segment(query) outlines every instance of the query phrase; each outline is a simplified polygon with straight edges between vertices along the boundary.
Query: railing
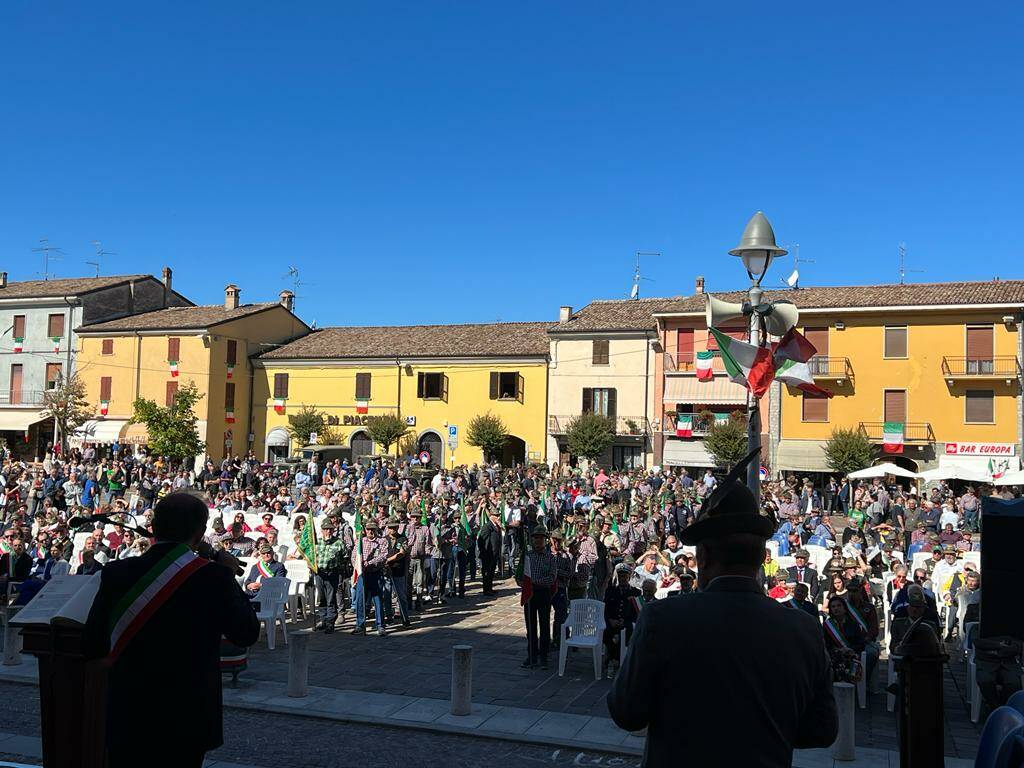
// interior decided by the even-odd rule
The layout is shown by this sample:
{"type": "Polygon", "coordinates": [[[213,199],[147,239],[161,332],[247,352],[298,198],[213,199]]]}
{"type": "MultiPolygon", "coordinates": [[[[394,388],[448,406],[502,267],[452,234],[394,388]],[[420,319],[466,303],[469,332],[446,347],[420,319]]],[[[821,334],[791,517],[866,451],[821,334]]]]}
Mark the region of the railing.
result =
{"type": "MultiPolygon", "coordinates": [[[[692,436],[698,437],[708,435],[711,426],[714,422],[713,418],[709,419],[695,414],[692,419],[692,436]]],[[[663,426],[663,434],[671,436],[675,436],[677,432],[677,419],[666,417],[663,426]]]]}
{"type": "MultiPolygon", "coordinates": [[[[648,420],[644,417],[634,416],[617,416],[613,418],[615,425],[615,434],[626,436],[642,436],[648,434],[650,427],[648,420]]],[[[548,433],[553,434],[565,434],[571,423],[578,416],[552,415],[549,418],[548,433]]]]}
{"type": "Polygon", "coordinates": [[[0,392],[0,406],[34,406],[43,404],[44,392],[35,390],[22,390],[14,391],[0,392]]]}
{"type": "Polygon", "coordinates": [[[849,359],[845,357],[830,357],[815,355],[808,362],[811,375],[815,378],[824,379],[835,379],[840,380],[852,378],[853,371],[849,359]]]}
{"type": "MultiPolygon", "coordinates": [[[[908,422],[903,425],[904,431],[903,439],[905,443],[920,443],[935,442],[935,436],[931,424],[927,422],[917,423],[908,422]]],[[[860,422],[858,429],[873,442],[879,443],[883,442],[884,428],[884,422],[860,422]]]]}
{"type": "Polygon", "coordinates": [[[1008,356],[994,356],[986,358],[956,357],[943,357],[942,364],[942,372],[944,377],[966,377],[1017,378],[1021,377],[1021,364],[1016,356],[1010,355],[1008,356]]]}

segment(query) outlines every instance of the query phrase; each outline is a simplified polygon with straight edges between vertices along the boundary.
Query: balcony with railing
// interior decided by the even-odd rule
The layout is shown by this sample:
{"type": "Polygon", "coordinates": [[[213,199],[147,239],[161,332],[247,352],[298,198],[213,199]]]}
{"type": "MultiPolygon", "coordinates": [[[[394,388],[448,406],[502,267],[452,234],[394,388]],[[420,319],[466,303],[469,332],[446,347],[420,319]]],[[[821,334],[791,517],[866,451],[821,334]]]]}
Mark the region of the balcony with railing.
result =
{"type": "Polygon", "coordinates": [[[942,364],[942,375],[951,384],[957,380],[992,380],[1003,379],[1008,383],[1021,378],[1021,366],[1017,357],[1012,355],[980,358],[972,357],[943,357],[942,364]]]}
{"type": "MultiPolygon", "coordinates": [[[[696,354],[692,352],[681,353],[675,352],[664,352],[664,367],[666,373],[695,373],[696,369],[696,354]]],[[[712,354],[712,369],[717,372],[724,372],[724,367],[718,350],[711,350],[712,354]]]]}
{"type": "MultiPolygon", "coordinates": [[[[695,413],[692,418],[691,429],[693,437],[702,437],[707,436],[714,422],[714,418],[706,418],[695,413]]],[[[677,419],[667,417],[663,423],[663,434],[674,437],[677,433],[677,419]]]]}
{"type": "Polygon", "coordinates": [[[0,392],[0,407],[12,407],[41,406],[44,402],[44,392],[35,390],[12,390],[14,391],[0,392]]]}
{"type": "MultiPolygon", "coordinates": [[[[639,437],[648,434],[650,427],[648,420],[644,417],[636,416],[616,416],[611,418],[614,422],[616,435],[623,436],[634,436],[639,437]]],[[[571,423],[578,416],[554,415],[549,415],[548,433],[554,435],[565,434],[571,423]]]]}
{"type": "Polygon", "coordinates": [[[810,373],[815,379],[842,382],[852,378],[853,372],[849,358],[843,357],[834,357],[815,355],[808,362],[810,373]]]}
{"type": "MultiPolygon", "coordinates": [[[[904,433],[903,438],[905,444],[919,444],[935,442],[935,436],[930,422],[908,422],[903,425],[904,433]]],[[[884,422],[859,422],[859,430],[873,442],[878,443],[883,442],[884,430],[884,422]]]]}

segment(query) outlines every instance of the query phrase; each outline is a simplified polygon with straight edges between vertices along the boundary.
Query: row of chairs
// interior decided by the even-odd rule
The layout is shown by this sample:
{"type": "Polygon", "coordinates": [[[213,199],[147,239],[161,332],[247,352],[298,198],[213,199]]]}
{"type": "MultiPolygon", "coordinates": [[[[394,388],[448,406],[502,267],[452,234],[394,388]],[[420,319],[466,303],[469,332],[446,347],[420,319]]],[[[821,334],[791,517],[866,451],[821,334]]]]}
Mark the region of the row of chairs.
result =
{"type": "MultiPolygon", "coordinates": [[[[569,647],[574,647],[592,651],[595,680],[601,680],[603,669],[602,665],[604,648],[603,637],[606,626],[604,615],[604,601],[583,598],[570,601],[568,615],[561,629],[558,676],[564,676],[569,647]]],[[[627,647],[626,631],[622,628],[619,635],[619,660],[620,668],[625,658],[627,647]]]]}
{"type": "Polygon", "coordinates": [[[975,762],[975,768],[1016,768],[1024,763],[1024,690],[1012,695],[1007,705],[996,708],[987,719],[983,729],[975,762]]]}

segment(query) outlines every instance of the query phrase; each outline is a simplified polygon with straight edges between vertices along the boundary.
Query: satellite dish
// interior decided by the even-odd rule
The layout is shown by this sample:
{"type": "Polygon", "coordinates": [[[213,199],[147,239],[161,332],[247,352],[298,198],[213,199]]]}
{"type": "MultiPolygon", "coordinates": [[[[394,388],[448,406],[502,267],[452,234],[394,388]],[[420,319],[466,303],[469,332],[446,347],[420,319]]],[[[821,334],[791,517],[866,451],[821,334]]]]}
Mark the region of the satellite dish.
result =
{"type": "Polygon", "coordinates": [[[790,276],[786,280],[787,285],[791,288],[797,287],[799,279],[799,272],[795,269],[790,276]]]}
{"type": "Polygon", "coordinates": [[[638,295],[639,287],[635,282],[631,289],[630,296],[631,299],[636,299],[638,295]]]}

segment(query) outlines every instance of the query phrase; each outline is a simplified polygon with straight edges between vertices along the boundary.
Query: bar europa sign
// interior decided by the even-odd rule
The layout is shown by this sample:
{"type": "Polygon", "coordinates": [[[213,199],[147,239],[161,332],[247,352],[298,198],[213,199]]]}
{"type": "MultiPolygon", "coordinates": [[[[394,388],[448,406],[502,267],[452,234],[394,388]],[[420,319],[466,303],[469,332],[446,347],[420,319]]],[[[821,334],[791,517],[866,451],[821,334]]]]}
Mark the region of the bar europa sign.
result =
{"type": "Polygon", "coordinates": [[[987,456],[1010,456],[1015,455],[1015,443],[990,443],[968,442],[945,442],[945,455],[987,456]]]}

